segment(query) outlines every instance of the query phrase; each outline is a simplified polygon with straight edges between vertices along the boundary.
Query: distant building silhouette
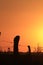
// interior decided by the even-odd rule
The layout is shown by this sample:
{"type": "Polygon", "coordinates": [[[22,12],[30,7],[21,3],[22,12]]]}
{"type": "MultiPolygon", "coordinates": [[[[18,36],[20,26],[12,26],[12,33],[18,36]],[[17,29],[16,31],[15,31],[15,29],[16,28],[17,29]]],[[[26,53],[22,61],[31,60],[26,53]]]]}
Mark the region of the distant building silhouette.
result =
{"type": "Polygon", "coordinates": [[[31,53],[31,49],[29,45],[28,48],[28,52],[31,53]]]}
{"type": "Polygon", "coordinates": [[[19,35],[15,37],[14,40],[14,54],[18,54],[18,45],[20,37],[19,35]]]}

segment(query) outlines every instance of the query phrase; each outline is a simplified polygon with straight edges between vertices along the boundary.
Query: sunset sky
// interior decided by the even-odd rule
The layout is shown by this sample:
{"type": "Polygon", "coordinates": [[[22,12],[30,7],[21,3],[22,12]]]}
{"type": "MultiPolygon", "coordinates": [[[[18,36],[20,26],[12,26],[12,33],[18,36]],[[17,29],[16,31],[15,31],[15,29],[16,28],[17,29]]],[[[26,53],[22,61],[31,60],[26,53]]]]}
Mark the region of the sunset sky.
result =
{"type": "MultiPolygon", "coordinates": [[[[33,47],[37,47],[37,44],[39,44],[39,46],[43,47],[43,0],[0,0],[0,32],[2,32],[0,37],[0,41],[4,41],[5,40],[6,41],[13,42],[13,38],[17,35],[20,35],[19,47],[19,51],[27,51],[28,50],[27,46],[30,45],[31,46],[31,50],[33,51],[33,47]]],[[[11,49],[11,51],[13,47],[10,46],[13,46],[13,43],[1,42],[0,43],[0,47],[4,50],[6,50],[9,46],[11,49]],[[7,46],[6,48],[4,47],[7,46]]]]}

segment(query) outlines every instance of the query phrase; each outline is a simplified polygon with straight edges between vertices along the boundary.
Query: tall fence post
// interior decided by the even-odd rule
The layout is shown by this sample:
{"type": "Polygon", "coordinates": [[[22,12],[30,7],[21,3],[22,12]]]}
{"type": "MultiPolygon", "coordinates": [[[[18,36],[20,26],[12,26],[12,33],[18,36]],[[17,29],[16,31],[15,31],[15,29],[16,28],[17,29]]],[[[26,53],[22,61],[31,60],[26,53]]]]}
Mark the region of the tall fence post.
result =
{"type": "Polygon", "coordinates": [[[18,52],[18,45],[20,37],[19,35],[15,37],[14,40],[14,54],[16,54],[17,56],[18,52]]]}

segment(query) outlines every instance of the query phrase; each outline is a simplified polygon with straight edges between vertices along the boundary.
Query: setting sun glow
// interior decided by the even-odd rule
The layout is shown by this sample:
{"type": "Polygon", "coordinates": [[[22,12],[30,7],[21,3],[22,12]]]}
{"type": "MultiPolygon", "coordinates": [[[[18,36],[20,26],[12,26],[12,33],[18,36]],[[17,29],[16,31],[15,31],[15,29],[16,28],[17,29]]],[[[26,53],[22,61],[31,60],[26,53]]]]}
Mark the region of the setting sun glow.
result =
{"type": "Polygon", "coordinates": [[[38,1],[40,0],[27,0],[29,1],[25,0],[20,1],[22,0],[17,1],[19,0],[3,0],[1,1],[0,2],[0,32],[2,33],[0,37],[0,40],[1,42],[2,41],[1,43],[0,41],[0,44],[0,46],[3,51],[8,49],[9,46],[12,51],[13,49],[13,43],[8,43],[10,42],[13,42],[13,40],[16,35],[20,35],[19,50],[20,51],[24,52],[25,50],[25,52],[29,50],[28,49],[27,46],[30,45],[31,49],[31,51],[34,51],[34,46],[36,49],[38,42],[40,46],[43,47],[43,1],[42,0],[38,1]],[[9,41],[7,44],[7,42],[3,42],[4,41],[2,40],[9,41]]]}

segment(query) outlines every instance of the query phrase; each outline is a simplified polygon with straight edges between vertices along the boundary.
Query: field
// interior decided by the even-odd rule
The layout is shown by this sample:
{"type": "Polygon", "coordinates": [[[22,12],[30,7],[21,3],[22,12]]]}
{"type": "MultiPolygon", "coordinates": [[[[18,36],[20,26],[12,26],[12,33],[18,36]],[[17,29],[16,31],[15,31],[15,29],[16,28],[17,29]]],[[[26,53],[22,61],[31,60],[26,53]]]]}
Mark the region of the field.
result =
{"type": "Polygon", "coordinates": [[[0,56],[0,64],[4,64],[4,65],[8,64],[9,65],[9,64],[20,65],[22,64],[27,65],[43,65],[43,53],[29,53],[31,54],[27,53],[20,53],[16,55],[12,52],[8,53],[4,52],[6,53],[3,52],[3,54],[1,51],[0,56]]]}

